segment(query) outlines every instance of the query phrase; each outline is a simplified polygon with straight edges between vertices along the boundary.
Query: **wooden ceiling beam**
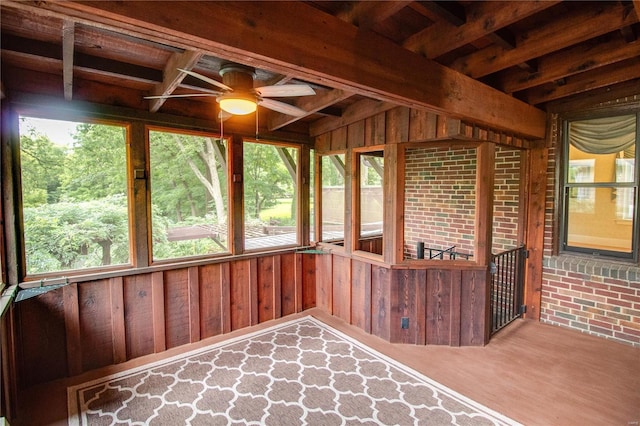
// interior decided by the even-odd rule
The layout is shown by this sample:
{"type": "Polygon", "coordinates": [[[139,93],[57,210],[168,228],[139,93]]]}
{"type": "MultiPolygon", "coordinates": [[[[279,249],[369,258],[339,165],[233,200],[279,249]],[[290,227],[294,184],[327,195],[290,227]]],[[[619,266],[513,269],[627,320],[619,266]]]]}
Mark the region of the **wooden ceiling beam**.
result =
{"type": "Polygon", "coordinates": [[[310,115],[326,108],[334,104],[355,95],[352,93],[337,89],[333,90],[330,90],[319,92],[314,96],[302,97],[294,102],[294,105],[306,111],[306,115],[300,117],[296,117],[284,114],[276,113],[274,112],[270,113],[267,126],[269,130],[276,130],[310,115]]]}
{"type": "MultiPolygon", "coordinates": [[[[180,84],[187,74],[183,73],[179,69],[191,70],[204,54],[204,52],[200,51],[187,50],[186,52],[173,54],[165,66],[163,74],[163,81],[155,86],[151,92],[151,96],[163,96],[170,95],[180,84]]],[[[157,112],[167,99],[161,98],[150,100],[150,112],[157,112]]]]}
{"type": "Polygon", "coordinates": [[[517,96],[532,104],[537,105],[574,94],[581,93],[635,79],[640,78],[640,57],[636,57],[631,59],[600,68],[591,72],[579,74],[565,79],[562,85],[548,84],[536,87],[517,94],[517,96]]]}
{"type": "Polygon", "coordinates": [[[640,43],[627,43],[618,36],[605,41],[598,38],[596,43],[591,42],[583,43],[567,49],[562,50],[543,57],[538,60],[538,67],[536,72],[532,73],[511,68],[497,75],[493,81],[497,88],[508,93],[512,93],[555,81],[573,75],[632,58],[640,55],[640,43]]]}
{"type": "Polygon", "coordinates": [[[150,8],[143,2],[86,2],[43,3],[40,7],[55,10],[67,15],[76,16],[144,37],[162,40],[166,43],[204,50],[217,57],[257,66],[283,74],[293,74],[305,80],[356,93],[386,102],[445,114],[452,117],[464,119],[531,138],[544,138],[546,123],[545,113],[492,88],[398,46],[391,41],[375,33],[360,30],[303,2],[272,2],[268,8],[258,2],[202,2],[191,8],[187,2],[164,2],[162,8],[150,8]],[[216,25],[212,26],[209,17],[216,16],[216,25]]]}
{"type": "Polygon", "coordinates": [[[472,11],[468,11],[465,24],[453,28],[450,22],[439,22],[410,37],[404,41],[403,46],[412,51],[421,52],[429,58],[434,59],[458,48],[471,43],[517,21],[555,5],[558,0],[537,2],[528,1],[506,2],[485,2],[471,3],[471,7],[475,6],[472,11]]]}
{"type": "Polygon", "coordinates": [[[593,3],[585,2],[571,14],[558,20],[536,28],[518,36],[516,49],[509,50],[496,46],[491,46],[456,60],[452,63],[450,67],[474,78],[480,78],[566,47],[568,47],[635,23],[639,20],[630,10],[630,6],[614,2],[593,3]]]}
{"type": "Polygon", "coordinates": [[[75,22],[68,20],[64,20],[62,28],[62,49],[63,71],[63,78],[64,96],[65,100],[71,100],[73,96],[73,78],[74,58],[75,36],[75,22]]]}

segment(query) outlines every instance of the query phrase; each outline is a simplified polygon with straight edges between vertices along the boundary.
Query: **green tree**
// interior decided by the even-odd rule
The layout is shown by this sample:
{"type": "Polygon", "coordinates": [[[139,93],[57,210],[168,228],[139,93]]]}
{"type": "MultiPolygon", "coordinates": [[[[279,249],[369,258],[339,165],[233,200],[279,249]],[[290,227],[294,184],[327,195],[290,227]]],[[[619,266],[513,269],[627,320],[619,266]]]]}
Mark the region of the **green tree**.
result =
{"type": "Polygon", "coordinates": [[[23,206],[28,207],[57,202],[60,197],[60,177],[64,169],[65,157],[65,149],[52,143],[46,135],[36,133],[35,129],[31,128],[26,133],[21,135],[20,142],[22,177],[22,184],[23,206]]]}
{"type": "Polygon", "coordinates": [[[73,200],[82,201],[92,200],[115,195],[126,195],[127,191],[126,146],[126,131],[125,127],[88,123],[84,123],[77,126],[72,149],[67,158],[63,175],[64,202],[73,200]]]}
{"type": "Polygon", "coordinates": [[[293,193],[293,183],[288,171],[278,154],[274,146],[270,145],[254,143],[244,143],[243,147],[244,169],[244,194],[245,212],[251,212],[251,217],[258,219],[262,209],[273,205],[280,198],[293,193]]]}

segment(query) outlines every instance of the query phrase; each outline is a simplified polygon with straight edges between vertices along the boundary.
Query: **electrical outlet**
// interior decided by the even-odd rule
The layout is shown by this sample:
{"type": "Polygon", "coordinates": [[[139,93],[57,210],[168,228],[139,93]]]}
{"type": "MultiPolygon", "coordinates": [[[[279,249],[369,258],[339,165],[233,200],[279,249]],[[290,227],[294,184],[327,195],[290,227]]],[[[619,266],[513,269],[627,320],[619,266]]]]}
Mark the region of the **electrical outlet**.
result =
{"type": "Polygon", "coordinates": [[[401,320],[401,328],[404,329],[408,329],[409,327],[409,318],[407,317],[402,317],[401,320]]]}

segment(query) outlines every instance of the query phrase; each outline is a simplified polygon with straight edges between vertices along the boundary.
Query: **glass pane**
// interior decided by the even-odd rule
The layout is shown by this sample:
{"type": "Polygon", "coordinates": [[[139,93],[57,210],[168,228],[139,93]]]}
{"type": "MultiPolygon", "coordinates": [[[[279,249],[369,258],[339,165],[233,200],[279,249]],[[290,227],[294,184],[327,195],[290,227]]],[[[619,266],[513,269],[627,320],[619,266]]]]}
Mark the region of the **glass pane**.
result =
{"type": "Polygon", "coordinates": [[[344,239],[345,191],[345,158],[344,154],[335,154],[321,157],[322,169],[322,241],[327,241],[344,239]]]}
{"type": "Polygon", "coordinates": [[[297,166],[298,150],[294,148],[255,143],[244,143],[243,147],[244,163],[244,200],[245,220],[244,233],[246,250],[253,250],[286,245],[297,245],[297,166]]]}
{"type": "Polygon", "coordinates": [[[359,159],[360,163],[360,239],[358,249],[378,254],[382,254],[382,240],[384,199],[383,198],[384,157],[382,151],[378,151],[365,154],[361,154],[359,159]]]}
{"type": "Polygon", "coordinates": [[[20,117],[20,142],[24,230],[27,272],[31,274],[79,269],[130,263],[127,187],[126,129],[120,126],[37,119],[28,117],[20,117]]]}
{"type": "Polygon", "coordinates": [[[567,243],[570,246],[631,253],[632,248],[632,219],[635,209],[633,193],[634,188],[572,188],[584,191],[573,196],[569,193],[568,205],[567,243]]]}
{"type": "Polygon", "coordinates": [[[153,242],[153,260],[159,260],[227,252],[227,187],[226,142],[214,137],[158,131],[149,131],[151,185],[151,202],[153,242]]]}
{"type": "Polygon", "coordinates": [[[569,123],[569,165],[567,175],[567,183],[592,183],[635,182],[635,172],[634,161],[635,157],[636,119],[634,114],[629,116],[609,117],[578,121],[569,123]]]}

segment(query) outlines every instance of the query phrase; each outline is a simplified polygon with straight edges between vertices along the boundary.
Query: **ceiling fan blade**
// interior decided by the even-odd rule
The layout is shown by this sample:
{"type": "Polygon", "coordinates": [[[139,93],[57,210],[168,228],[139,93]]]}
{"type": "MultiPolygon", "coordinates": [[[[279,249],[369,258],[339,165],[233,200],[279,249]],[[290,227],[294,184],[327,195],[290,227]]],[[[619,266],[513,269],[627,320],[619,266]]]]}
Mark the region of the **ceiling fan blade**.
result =
{"type": "Polygon", "coordinates": [[[178,69],[178,70],[194,77],[218,87],[227,91],[233,91],[233,89],[219,81],[215,80],[196,72],[179,68],[178,69]]]}
{"type": "Polygon", "coordinates": [[[220,94],[206,93],[195,93],[191,94],[187,94],[167,95],[145,96],[144,99],[163,99],[176,98],[199,97],[216,97],[220,96],[220,94]]]}
{"type": "Polygon", "coordinates": [[[316,93],[313,88],[308,85],[304,84],[286,84],[284,85],[278,85],[264,86],[255,88],[255,91],[262,97],[279,97],[302,96],[314,95],[316,93]]]}
{"type": "Polygon", "coordinates": [[[285,114],[293,116],[299,117],[307,115],[307,112],[302,109],[292,105],[282,102],[271,99],[262,99],[259,103],[260,105],[272,110],[285,114]]]}
{"type": "Polygon", "coordinates": [[[225,121],[233,116],[234,115],[223,110],[220,110],[218,117],[220,121],[225,121]]]}

